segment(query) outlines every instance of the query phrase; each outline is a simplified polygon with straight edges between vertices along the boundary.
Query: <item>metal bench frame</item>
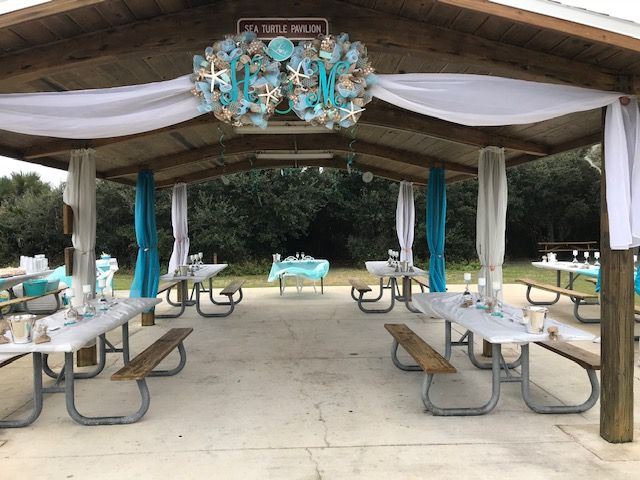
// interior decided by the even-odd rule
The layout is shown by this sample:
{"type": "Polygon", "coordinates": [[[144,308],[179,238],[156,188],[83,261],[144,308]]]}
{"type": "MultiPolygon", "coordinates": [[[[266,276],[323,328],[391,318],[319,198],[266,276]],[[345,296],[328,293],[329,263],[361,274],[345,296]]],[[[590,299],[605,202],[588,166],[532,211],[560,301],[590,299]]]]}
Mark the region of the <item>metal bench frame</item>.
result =
{"type": "MultiPolygon", "coordinates": [[[[106,353],[122,353],[124,364],[128,366],[130,357],[128,335],[128,322],[122,325],[123,344],[121,348],[115,348],[106,338],[106,333],[99,336],[100,353],[98,365],[92,371],[78,373],[74,371],[74,352],[65,352],[65,360],[63,369],[58,374],[49,367],[47,361],[48,355],[38,352],[32,353],[33,361],[33,403],[32,410],[27,417],[17,420],[0,420],[0,428],[17,428],[31,425],[39,416],[43,407],[43,394],[48,393],[64,393],[67,410],[71,418],[80,424],[88,426],[128,424],[136,422],[144,416],[150,406],[150,395],[145,378],[136,381],[141,399],[140,406],[136,412],[128,415],[120,416],[103,416],[89,417],[81,414],[77,409],[75,402],[75,380],[93,378],[102,372],[106,363],[106,353]],[[56,380],[53,387],[43,387],[42,372],[56,380]]],[[[179,364],[175,368],[168,370],[154,370],[146,376],[171,376],[180,372],[186,364],[186,351],[182,342],[177,346],[180,357],[179,364]]]]}

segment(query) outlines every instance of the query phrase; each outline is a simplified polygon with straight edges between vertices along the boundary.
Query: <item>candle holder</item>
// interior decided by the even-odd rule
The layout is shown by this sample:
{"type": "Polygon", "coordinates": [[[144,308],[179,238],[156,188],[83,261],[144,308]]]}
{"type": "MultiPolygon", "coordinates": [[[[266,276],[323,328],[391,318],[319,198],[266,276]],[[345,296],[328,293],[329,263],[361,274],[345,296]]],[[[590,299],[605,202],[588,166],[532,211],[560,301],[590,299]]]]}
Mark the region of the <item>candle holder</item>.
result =
{"type": "Polygon", "coordinates": [[[578,255],[578,250],[574,250],[572,251],[573,255],[573,259],[572,263],[578,263],[577,257],[578,255]]]}
{"type": "Polygon", "coordinates": [[[486,304],[485,291],[486,293],[486,279],[483,277],[478,277],[478,296],[477,300],[476,305],[479,308],[484,308],[486,304]]]}
{"type": "Polygon", "coordinates": [[[594,252],[595,263],[593,264],[596,266],[600,266],[599,257],[600,259],[600,253],[601,252],[598,251],[594,252]]]}
{"type": "Polygon", "coordinates": [[[464,294],[468,294],[470,293],[469,289],[469,285],[471,281],[471,273],[465,272],[463,275],[463,277],[465,285],[465,289],[464,294]]]}
{"type": "Polygon", "coordinates": [[[492,286],[493,294],[493,309],[492,316],[502,316],[502,312],[503,306],[502,302],[500,300],[501,284],[498,282],[493,282],[492,286]]]}
{"type": "Polygon", "coordinates": [[[585,261],[584,260],[584,265],[588,267],[590,265],[589,263],[589,259],[590,253],[587,251],[586,250],[583,254],[585,261]]]}

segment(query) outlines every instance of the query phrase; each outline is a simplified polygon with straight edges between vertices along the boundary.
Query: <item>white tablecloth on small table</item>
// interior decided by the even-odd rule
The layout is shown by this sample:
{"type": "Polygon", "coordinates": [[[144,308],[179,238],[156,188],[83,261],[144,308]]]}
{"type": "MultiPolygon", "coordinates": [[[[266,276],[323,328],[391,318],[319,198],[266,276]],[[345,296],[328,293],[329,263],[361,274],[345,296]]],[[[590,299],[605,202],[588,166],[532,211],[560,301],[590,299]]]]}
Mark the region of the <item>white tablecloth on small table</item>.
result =
{"type": "Polygon", "coordinates": [[[447,320],[457,324],[479,336],[491,343],[497,344],[510,343],[525,343],[550,340],[546,329],[550,326],[558,326],[558,341],[594,341],[595,335],[559,322],[548,317],[545,322],[545,333],[536,334],[528,333],[523,322],[522,309],[511,306],[504,305],[504,317],[494,316],[474,306],[466,308],[462,307],[463,299],[462,293],[418,293],[413,295],[413,305],[426,314],[430,316],[447,320]]]}
{"type": "Polygon", "coordinates": [[[543,262],[537,261],[531,263],[534,267],[552,271],[559,271],[566,272],[577,275],[583,275],[597,278],[600,267],[593,265],[586,265],[583,263],[576,263],[563,261],[553,262],[543,262]]]}
{"type": "Polygon", "coordinates": [[[365,264],[367,271],[374,276],[383,277],[394,277],[396,278],[405,277],[426,276],[427,272],[414,266],[412,271],[400,272],[402,271],[395,271],[395,267],[390,267],[387,261],[366,261],[365,264]]]}

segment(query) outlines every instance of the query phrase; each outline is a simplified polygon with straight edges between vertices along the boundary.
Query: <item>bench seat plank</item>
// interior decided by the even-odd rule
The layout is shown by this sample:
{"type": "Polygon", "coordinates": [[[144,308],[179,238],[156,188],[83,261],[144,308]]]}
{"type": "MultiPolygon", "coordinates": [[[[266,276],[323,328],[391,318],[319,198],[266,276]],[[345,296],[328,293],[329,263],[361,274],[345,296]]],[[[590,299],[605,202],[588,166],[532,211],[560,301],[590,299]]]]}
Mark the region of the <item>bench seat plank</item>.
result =
{"type": "Polygon", "coordinates": [[[586,369],[600,370],[600,356],[594,353],[568,343],[562,342],[534,342],[538,345],[575,362],[586,369]]]}
{"type": "Polygon", "coordinates": [[[359,279],[355,278],[350,278],[349,281],[353,288],[355,288],[358,292],[362,293],[371,292],[372,290],[365,282],[359,279]]]}
{"type": "Polygon", "coordinates": [[[583,300],[597,298],[600,296],[596,293],[586,293],[568,289],[549,284],[547,284],[526,278],[516,279],[516,282],[532,287],[567,296],[583,300]]]}
{"type": "Polygon", "coordinates": [[[31,296],[26,296],[14,298],[9,300],[0,302],[0,309],[10,306],[19,304],[31,301],[40,298],[50,295],[58,295],[67,288],[60,288],[55,290],[47,292],[41,295],[31,296]]]}
{"type": "Polygon", "coordinates": [[[169,282],[164,282],[160,284],[159,284],[157,293],[158,295],[162,293],[171,288],[179,283],[179,281],[167,281],[169,282]]]}
{"type": "Polygon", "coordinates": [[[238,290],[242,288],[242,287],[245,282],[245,280],[235,280],[226,286],[220,293],[220,295],[234,295],[238,290]]]}
{"type": "Polygon", "coordinates": [[[173,328],[166,333],[132,360],[129,365],[122,368],[111,376],[111,380],[139,380],[144,378],[192,332],[194,328],[173,328]]]}
{"type": "Polygon", "coordinates": [[[439,373],[455,373],[457,370],[443,357],[414,332],[405,324],[384,324],[385,328],[394,338],[420,366],[425,372],[430,374],[439,373]]]}

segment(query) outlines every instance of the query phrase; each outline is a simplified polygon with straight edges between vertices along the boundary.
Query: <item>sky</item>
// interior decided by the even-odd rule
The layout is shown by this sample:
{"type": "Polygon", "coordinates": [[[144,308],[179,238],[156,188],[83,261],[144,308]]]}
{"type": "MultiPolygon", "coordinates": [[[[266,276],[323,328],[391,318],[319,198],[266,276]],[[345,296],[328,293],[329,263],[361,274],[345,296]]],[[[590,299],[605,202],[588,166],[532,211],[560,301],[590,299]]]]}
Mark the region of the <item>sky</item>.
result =
{"type": "MultiPolygon", "coordinates": [[[[563,4],[580,7],[617,17],[640,23],[640,1],[632,0],[558,0],[563,4]]],[[[0,176],[9,176],[14,172],[34,172],[39,174],[43,180],[55,186],[66,180],[66,171],[60,170],[19,161],[0,156],[0,176]]],[[[0,14],[26,7],[47,2],[49,0],[0,0],[0,14]]]]}

